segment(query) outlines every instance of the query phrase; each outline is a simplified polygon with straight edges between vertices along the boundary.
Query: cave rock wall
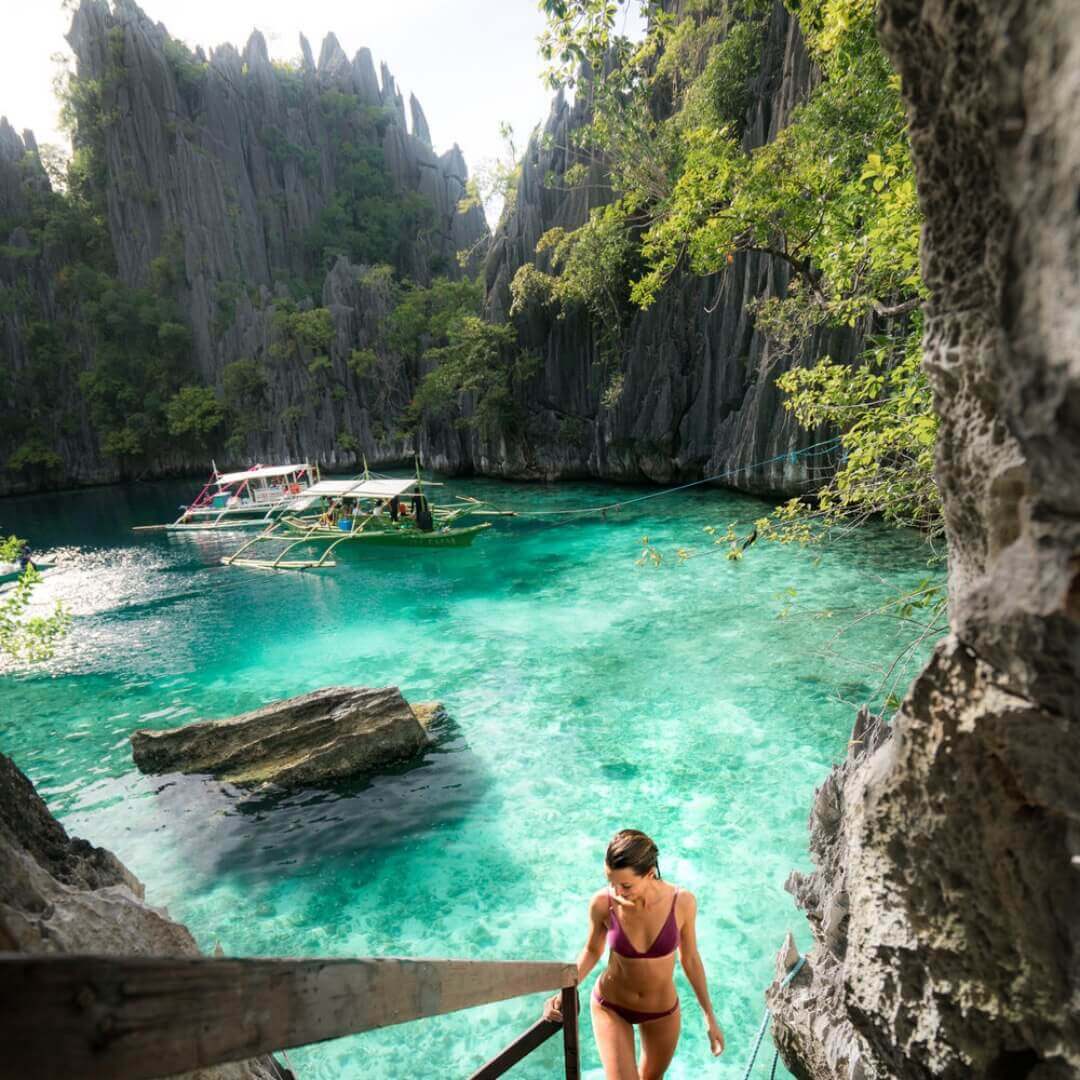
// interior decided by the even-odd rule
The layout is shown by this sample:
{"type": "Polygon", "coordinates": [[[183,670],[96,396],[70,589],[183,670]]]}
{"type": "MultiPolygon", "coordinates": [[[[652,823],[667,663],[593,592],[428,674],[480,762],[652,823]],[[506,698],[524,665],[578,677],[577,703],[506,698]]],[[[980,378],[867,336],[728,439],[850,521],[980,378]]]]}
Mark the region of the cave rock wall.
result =
{"type": "Polygon", "coordinates": [[[1071,0],[881,0],[880,32],[904,82],[924,214],[923,267],[932,294],[924,347],[941,427],[937,466],[949,534],[951,630],[887,727],[868,739],[860,727],[850,755],[818,792],[810,824],[815,872],[793,876],[789,886],[806,912],[815,941],[806,966],[787,990],[772,986],[777,1043],[796,1076],[834,1078],[1026,1077],[1053,1080],[1080,1075],[1080,646],[1080,203],[1076,178],[1080,169],[1080,8],[1071,0]]]}

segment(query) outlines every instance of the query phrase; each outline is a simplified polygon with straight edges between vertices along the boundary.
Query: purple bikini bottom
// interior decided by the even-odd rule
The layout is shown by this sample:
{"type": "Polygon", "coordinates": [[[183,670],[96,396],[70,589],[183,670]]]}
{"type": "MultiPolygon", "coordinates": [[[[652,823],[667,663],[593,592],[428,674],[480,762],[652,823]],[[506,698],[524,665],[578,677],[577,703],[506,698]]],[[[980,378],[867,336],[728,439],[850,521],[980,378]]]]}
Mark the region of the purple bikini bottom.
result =
{"type": "Polygon", "coordinates": [[[633,1010],[609,1001],[605,1000],[594,985],[591,998],[601,1007],[613,1013],[631,1025],[646,1023],[672,1015],[679,1007],[678,997],[675,1003],[670,1009],[660,1012],[646,1012],[633,1010]]]}

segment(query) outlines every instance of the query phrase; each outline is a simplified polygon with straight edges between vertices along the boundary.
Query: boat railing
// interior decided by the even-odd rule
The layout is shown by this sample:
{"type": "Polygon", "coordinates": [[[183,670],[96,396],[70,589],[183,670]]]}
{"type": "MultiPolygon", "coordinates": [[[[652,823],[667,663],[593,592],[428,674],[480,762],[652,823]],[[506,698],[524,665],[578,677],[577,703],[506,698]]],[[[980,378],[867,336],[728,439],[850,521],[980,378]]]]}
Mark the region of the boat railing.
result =
{"type": "Polygon", "coordinates": [[[292,1048],[534,993],[561,991],[563,1023],[541,1019],[471,1076],[469,1080],[494,1080],[560,1030],[563,1034],[565,1077],[579,1080],[577,966],[563,963],[372,958],[350,959],[252,959],[0,954],[0,1029],[6,1074],[25,1078],[75,1076],[111,1080],[145,1080],[257,1057],[292,1048]]]}

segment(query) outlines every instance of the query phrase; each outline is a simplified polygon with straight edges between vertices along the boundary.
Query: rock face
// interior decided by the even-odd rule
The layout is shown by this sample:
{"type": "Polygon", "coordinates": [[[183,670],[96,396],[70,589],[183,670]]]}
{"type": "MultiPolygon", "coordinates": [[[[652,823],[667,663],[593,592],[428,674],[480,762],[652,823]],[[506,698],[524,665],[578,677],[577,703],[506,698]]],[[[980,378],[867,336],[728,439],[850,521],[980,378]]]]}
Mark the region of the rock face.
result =
{"type": "MultiPolygon", "coordinates": [[[[519,393],[524,433],[490,441],[445,430],[432,431],[423,451],[428,462],[447,470],[470,469],[512,477],[604,477],[622,480],[671,480],[721,475],[726,486],[761,492],[792,494],[810,491],[833,459],[827,456],[789,457],[825,437],[800,429],[784,408],[774,380],[786,370],[827,355],[843,363],[861,348],[862,333],[817,332],[792,353],[782,354],[758,333],[746,306],[753,299],[785,294],[790,268],[769,256],[740,254],[723,277],[705,279],[678,271],[652,307],[633,316],[617,368],[623,387],[613,408],[602,403],[615,369],[601,361],[596,335],[587,318],[531,312],[520,344],[540,356],[540,373],[519,393]]],[[[509,285],[519,267],[531,262],[548,271],[548,254],[535,254],[537,240],[552,227],[575,228],[587,220],[590,210],[613,199],[603,163],[568,149],[590,116],[588,95],[582,90],[572,105],[559,95],[543,128],[530,139],[512,209],[496,230],[485,269],[491,316],[503,317],[510,307],[509,285]],[[561,180],[575,163],[589,166],[588,182],[573,188],[561,180]]],[[[744,147],[751,149],[774,139],[820,78],[808,55],[797,20],[776,0],[768,22],[761,60],[744,126],[744,147]]],[[[686,5],[669,2],[666,7],[677,16],[686,5]]]]}
{"type": "Polygon", "coordinates": [[[144,772],[208,773],[236,784],[273,783],[282,786],[315,784],[377,769],[413,758],[429,745],[428,725],[442,706],[418,706],[414,712],[395,686],[381,689],[332,687],[277,702],[229,719],[199,721],[171,731],[138,730],[131,735],[134,762],[144,772]]]}
{"type": "MultiPolygon", "coordinates": [[[[200,381],[221,391],[226,365],[243,358],[262,367],[256,419],[232,463],[308,458],[328,469],[352,470],[363,455],[372,465],[410,461],[415,449],[432,468],[526,478],[694,479],[710,475],[735,488],[788,495],[810,491],[834,462],[829,453],[791,454],[818,441],[784,410],[774,379],[790,366],[826,355],[845,361],[860,351],[863,331],[818,333],[793,353],[778,353],[756,330],[746,302],[787,290],[788,267],[765,256],[739,256],[720,282],[677,273],[653,307],[633,318],[616,369],[600,361],[595,332],[585,317],[530,316],[519,343],[540,357],[539,371],[516,390],[520,426],[487,436],[445,420],[428,423],[414,439],[400,434],[401,418],[423,372],[393,353],[380,333],[390,301],[388,282],[343,258],[324,275],[321,301],[332,313],[335,337],[323,363],[304,342],[287,364],[277,357],[273,306],[311,274],[310,236],[340,188],[336,151],[345,142],[376,146],[401,199],[422,199],[434,209],[430,228],[404,229],[392,261],[397,272],[426,284],[435,273],[457,274],[456,252],[485,256],[488,232],[479,209],[457,210],[468,174],[458,147],[436,156],[424,110],[414,97],[407,106],[385,65],[378,75],[368,49],[349,60],[332,34],[325,39],[316,62],[305,40],[300,71],[284,72],[269,60],[263,36],[255,32],[241,52],[229,44],[189,57],[130,0],[82,0],[69,34],[81,75],[102,85],[102,139],[108,224],[119,275],[130,286],[142,286],[170,266],[200,381]],[[603,404],[614,375],[623,381],[616,404],[603,404]],[[351,362],[356,352],[379,357],[374,367],[351,362]]],[[[589,116],[586,93],[573,106],[557,97],[545,127],[529,143],[514,206],[497,231],[485,268],[488,313],[497,320],[507,312],[509,283],[519,266],[537,259],[535,243],[549,227],[581,225],[593,206],[612,199],[602,161],[592,161],[589,185],[565,192],[558,181],[578,158],[562,149],[589,116]]],[[[775,0],[744,129],[747,148],[772,140],[818,80],[795,19],[775,0]]],[[[125,475],[117,459],[104,453],[78,390],[78,373],[94,361],[91,342],[68,342],[75,367],[55,390],[60,404],[42,458],[53,450],[61,460],[47,482],[105,482],[125,475]]],[[[24,318],[5,311],[3,297],[33,296],[41,320],[52,321],[57,266],[6,253],[0,236],[0,313],[0,333],[18,374],[34,367],[24,318]]],[[[0,201],[18,201],[29,168],[22,139],[0,130],[0,201]]],[[[206,471],[207,449],[180,444],[137,467],[140,475],[206,471]]],[[[33,489],[46,481],[37,466],[0,470],[0,492],[33,489]]],[[[0,458],[9,458],[23,441],[13,424],[0,431],[0,458]]],[[[31,411],[11,403],[11,417],[31,411]]]]}
{"type": "MultiPolygon", "coordinates": [[[[10,759],[0,753],[0,951],[111,955],[198,956],[199,950],[187,929],[145,903],[143,886],[110,852],[68,835],[61,825],[53,818],[31,784],[10,759]]],[[[274,1080],[282,1075],[268,1058],[187,1073],[188,1080],[274,1080]]]]}
{"type": "Polygon", "coordinates": [[[881,0],[880,32],[903,78],[925,217],[923,265],[933,295],[924,345],[942,427],[937,469],[949,531],[951,632],[912,687],[889,729],[875,728],[817,794],[811,826],[815,873],[790,882],[815,934],[807,968],[787,991],[772,990],[778,1044],[795,1075],[825,1078],[1029,1077],[1044,1080],[1080,1075],[1080,703],[1080,304],[1080,216],[1076,180],[1080,164],[1080,8],[1071,0],[970,1],[881,0]]]}
{"type": "MultiPolygon", "coordinates": [[[[436,274],[459,276],[458,251],[482,250],[489,230],[480,208],[459,209],[469,173],[457,146],[438,156],[421,105],[413,98],[411,134],[403,100],[385,64],[378,78],[370,51],[361,48],[350,62],[333,35],[326,37],[316,66],[308,42],[301,40],[303,62],[297,71],[271,63],[262,34],[254,32],[242,52],[229,45],[190,54],[131,0],[81,0],[68,33],[80,80],[100,94],[99,131],[81,136],[97,142],[115,273],[129,287],[145,287],[168,276],[170,292],[192,337],[193,378],[220,391],[226,365],[241,359],[260,364],[265,381],[257,400],[259,420],[241,447],[229,451],[239,461],[319,460],[325,467],[352,467],[364,452],[371,463],[409,459],[412,452],[392,433],[419,375],[390,354],[378,368],[357,371],[348,363],[355,349],[368,349],[381,308],[364,306],[371,268],[342,261],[325,271],[318,237],[339,240],[328,220],[349,184],[371,184],[379,196],[365,204],[357,229],[381,233],[370,258],[423,285],[436,274]],[[335,334],[325,365],[308,370],[318,351],[302,341],[282,363],[274,306],[324,280],[323,292],[353,292],[351,309],[332,308],[335,334]],[[391,203],[402,215],[393,227],[378,217],[391,203]]],[[[29,133],[22,138],[0,120],[0,337],[16,380],[42,363],[28,332],[30,322],[56,324],[57,274],[64,259],[31,251],[24,231],[4,224],[26,216],[28,188],[49,186],[29,133]]],[[[95,343],[86,331],[62,343],[74,368],[61,375],[46,447],[60,456],[48,482],[108,482],[125,476],[121,463],[102,449],[78,390],[79,374],[93,363],[95,343]]],[[[208,450],[182,443],[137,467],[142,475],[206,471],[208,450]]],[[[0,384],[0,463],[6,464],[21,443],[17,390],[0,384]]],[[[44,478],[33,468],[0,468],[0,493],[39,487],[44,478]]],[[[53,347],[47,365],[60,366],[53,347]]]]}

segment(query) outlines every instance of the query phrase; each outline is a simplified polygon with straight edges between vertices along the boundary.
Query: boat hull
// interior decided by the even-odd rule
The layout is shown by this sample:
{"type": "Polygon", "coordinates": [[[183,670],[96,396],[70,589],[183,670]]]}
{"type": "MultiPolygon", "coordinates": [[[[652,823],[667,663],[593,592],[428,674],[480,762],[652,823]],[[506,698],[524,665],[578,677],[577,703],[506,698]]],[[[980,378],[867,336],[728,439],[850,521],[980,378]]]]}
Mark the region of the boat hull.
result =
{"type": "Polygon", "coordinates": [[[359,531],[355,533],[344,533],[339,530],[319,530],[301,535],[282,533],[266,538],[286,542],[284,549],[275,557],[242,557],[247,545],[234,555],[222,558],[222,564],[262,570],[297,570],[329,568],[337,565],[335,557],[346,551],[374,547],[423,549],[469,547],[478,534],[491,527],[489,522],[477,525],[424,532],[415,529],[359,531]],[[303,549],[307,544],[321,544],[325,546],[320,557],[307,559],[288,556],[303,549]]]}
{"type": "Polygon", "coordinates": [[[304,537],[314,541],[343,541],[335,550],[340,551],[351,545],[370,546],[411,547],[429,548],[434,547],[469,547],[479,533],[490,527],[489,522],[477,525],[424,532],[416,529],[366,530],[353,533],[344,533],[339,530],[320,530],[304,537]]]}
{"type": "MultiPolygon", "coordinates": [[[[23,572],[22,568],[6,569],[10,564],[1,564],[4,568],[0,574],[0,585],[6,584],[16,581],[22,576],[23,572]]],[[[50,561],[36,560],[34,562],[35,567],[40,573],[53,567],[54,563],[50,561]]]]}

